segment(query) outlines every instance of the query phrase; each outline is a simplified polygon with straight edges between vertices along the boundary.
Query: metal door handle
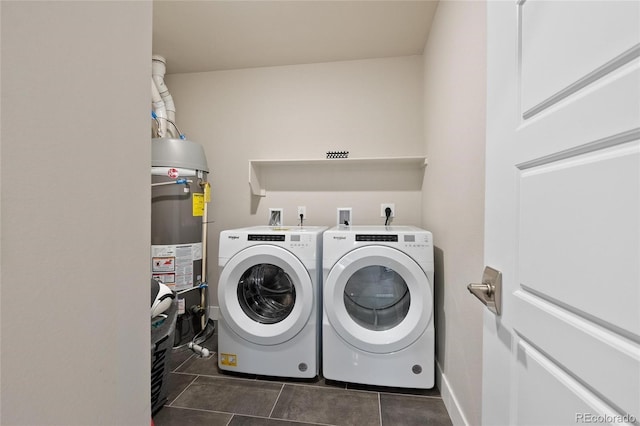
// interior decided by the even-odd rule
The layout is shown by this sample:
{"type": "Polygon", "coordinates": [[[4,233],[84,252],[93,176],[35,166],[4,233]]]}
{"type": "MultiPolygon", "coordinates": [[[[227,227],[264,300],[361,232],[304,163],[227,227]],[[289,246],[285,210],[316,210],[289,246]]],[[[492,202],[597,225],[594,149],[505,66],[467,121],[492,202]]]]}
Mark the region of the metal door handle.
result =
{"type": "Polygon", "coordinates": [[[467,286],[467,289],[483,303],[490,311],[499,316],[501,312],[502,275],[501,272],[488,266],[484,268],[482,283],[472,283],[467,286]]]}

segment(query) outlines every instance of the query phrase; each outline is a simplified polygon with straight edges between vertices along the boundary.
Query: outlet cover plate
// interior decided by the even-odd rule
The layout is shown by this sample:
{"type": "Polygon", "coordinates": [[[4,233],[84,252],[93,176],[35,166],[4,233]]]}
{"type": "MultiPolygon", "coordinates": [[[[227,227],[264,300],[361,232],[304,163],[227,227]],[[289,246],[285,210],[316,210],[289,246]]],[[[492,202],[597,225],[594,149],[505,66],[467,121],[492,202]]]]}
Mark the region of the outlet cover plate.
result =
{"type": "Polygon", "coordinates": [[[385,218],[386,218],[385,210],[387,207],[391,208],[391,216],[389,217],[395,217],[396,213],[395,203],[383,203],[381,204],[380,213],[380,217],[385,218]]]}
{"type": "Polygon", "coordinates": [[[337,225],[344,225],[346,220],[349,225],[353,225],[352,213],[352,208],[350,207],[345,207],[341,208],[337,208],[337,225]]]}
{"type": "Polygon", "coordinates": [[[271,226],[283,226],[283,209],[281,208],[269,208],[269,212],[268,225],[271,226]]]}

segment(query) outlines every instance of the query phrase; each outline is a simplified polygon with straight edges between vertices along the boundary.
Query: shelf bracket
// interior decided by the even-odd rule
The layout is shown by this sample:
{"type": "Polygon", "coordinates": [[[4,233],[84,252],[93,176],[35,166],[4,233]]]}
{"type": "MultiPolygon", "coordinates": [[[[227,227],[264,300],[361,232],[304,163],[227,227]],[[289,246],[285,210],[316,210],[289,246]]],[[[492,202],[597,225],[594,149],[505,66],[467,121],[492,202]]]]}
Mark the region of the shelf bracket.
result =
{"type": "Polygon", "coordinates": [[[253,162],[249,161],[249,183],[251,190],[252,194],[256,196],[265,197],[266,195],[266,190],[261,187],[259,177],[253,162]]]}

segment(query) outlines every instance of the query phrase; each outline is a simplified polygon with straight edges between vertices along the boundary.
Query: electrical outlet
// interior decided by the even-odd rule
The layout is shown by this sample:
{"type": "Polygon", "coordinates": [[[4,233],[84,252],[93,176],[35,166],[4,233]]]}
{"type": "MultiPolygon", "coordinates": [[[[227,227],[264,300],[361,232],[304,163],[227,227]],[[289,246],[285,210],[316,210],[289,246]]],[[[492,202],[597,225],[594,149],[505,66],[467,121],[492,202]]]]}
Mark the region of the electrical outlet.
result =
{"type": "Polygon", "coordinates": [[[340,225],[352,225],[352,208],[350,207],[344,207],[342,208],[337,208],[337,224],[340,225]]]}
{"type": "Polygon", "coordinates": [[[297,218],[299,221],[300,215],[302,215],[305,220],[307,219],[306,208],[305,206],[298,206],[297,209],[297,218]]]}
{"type": "Polygon", "coordinates": [[[391,214],[390,217],[395,217],[396,213],[395,204],[393,203],[382,203],[381,206],[381,210],[380,217],[385,218],[386,218],[386,215],[385,211],[388,206],[391,210],[391,214]]]}
{"type": "Polygon", "coordinates": [[[283,216],[283,209],[281,208],[270,208],[269,211],[269,218],[268,225],[271,226],[282,226],[283,224],[282,220],[283,216]]]}

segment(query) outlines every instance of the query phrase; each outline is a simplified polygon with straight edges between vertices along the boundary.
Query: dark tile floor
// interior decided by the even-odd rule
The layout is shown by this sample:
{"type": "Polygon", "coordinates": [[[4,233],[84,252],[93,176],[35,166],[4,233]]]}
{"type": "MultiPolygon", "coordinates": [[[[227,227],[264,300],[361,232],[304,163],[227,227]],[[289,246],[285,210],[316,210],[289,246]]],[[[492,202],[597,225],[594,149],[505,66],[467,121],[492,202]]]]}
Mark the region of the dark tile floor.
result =
{"type": "Polygon", "coordinates": [[[222,426],[275,426],[312,425],[335,426],[358,425],[373,426],[451,425],[451,421],[437,389],[423,390],[375,387],[330,381],[321,378],[302,380],[232,374],[220,371],[217,366],[217,333],[202,345],[212,350],[213,354],[207,358],[200,358],[187,349],[173,350],[167,389],[167,403],[154,417],[155,426],[189,426],[193,425],[222,426]]]}

